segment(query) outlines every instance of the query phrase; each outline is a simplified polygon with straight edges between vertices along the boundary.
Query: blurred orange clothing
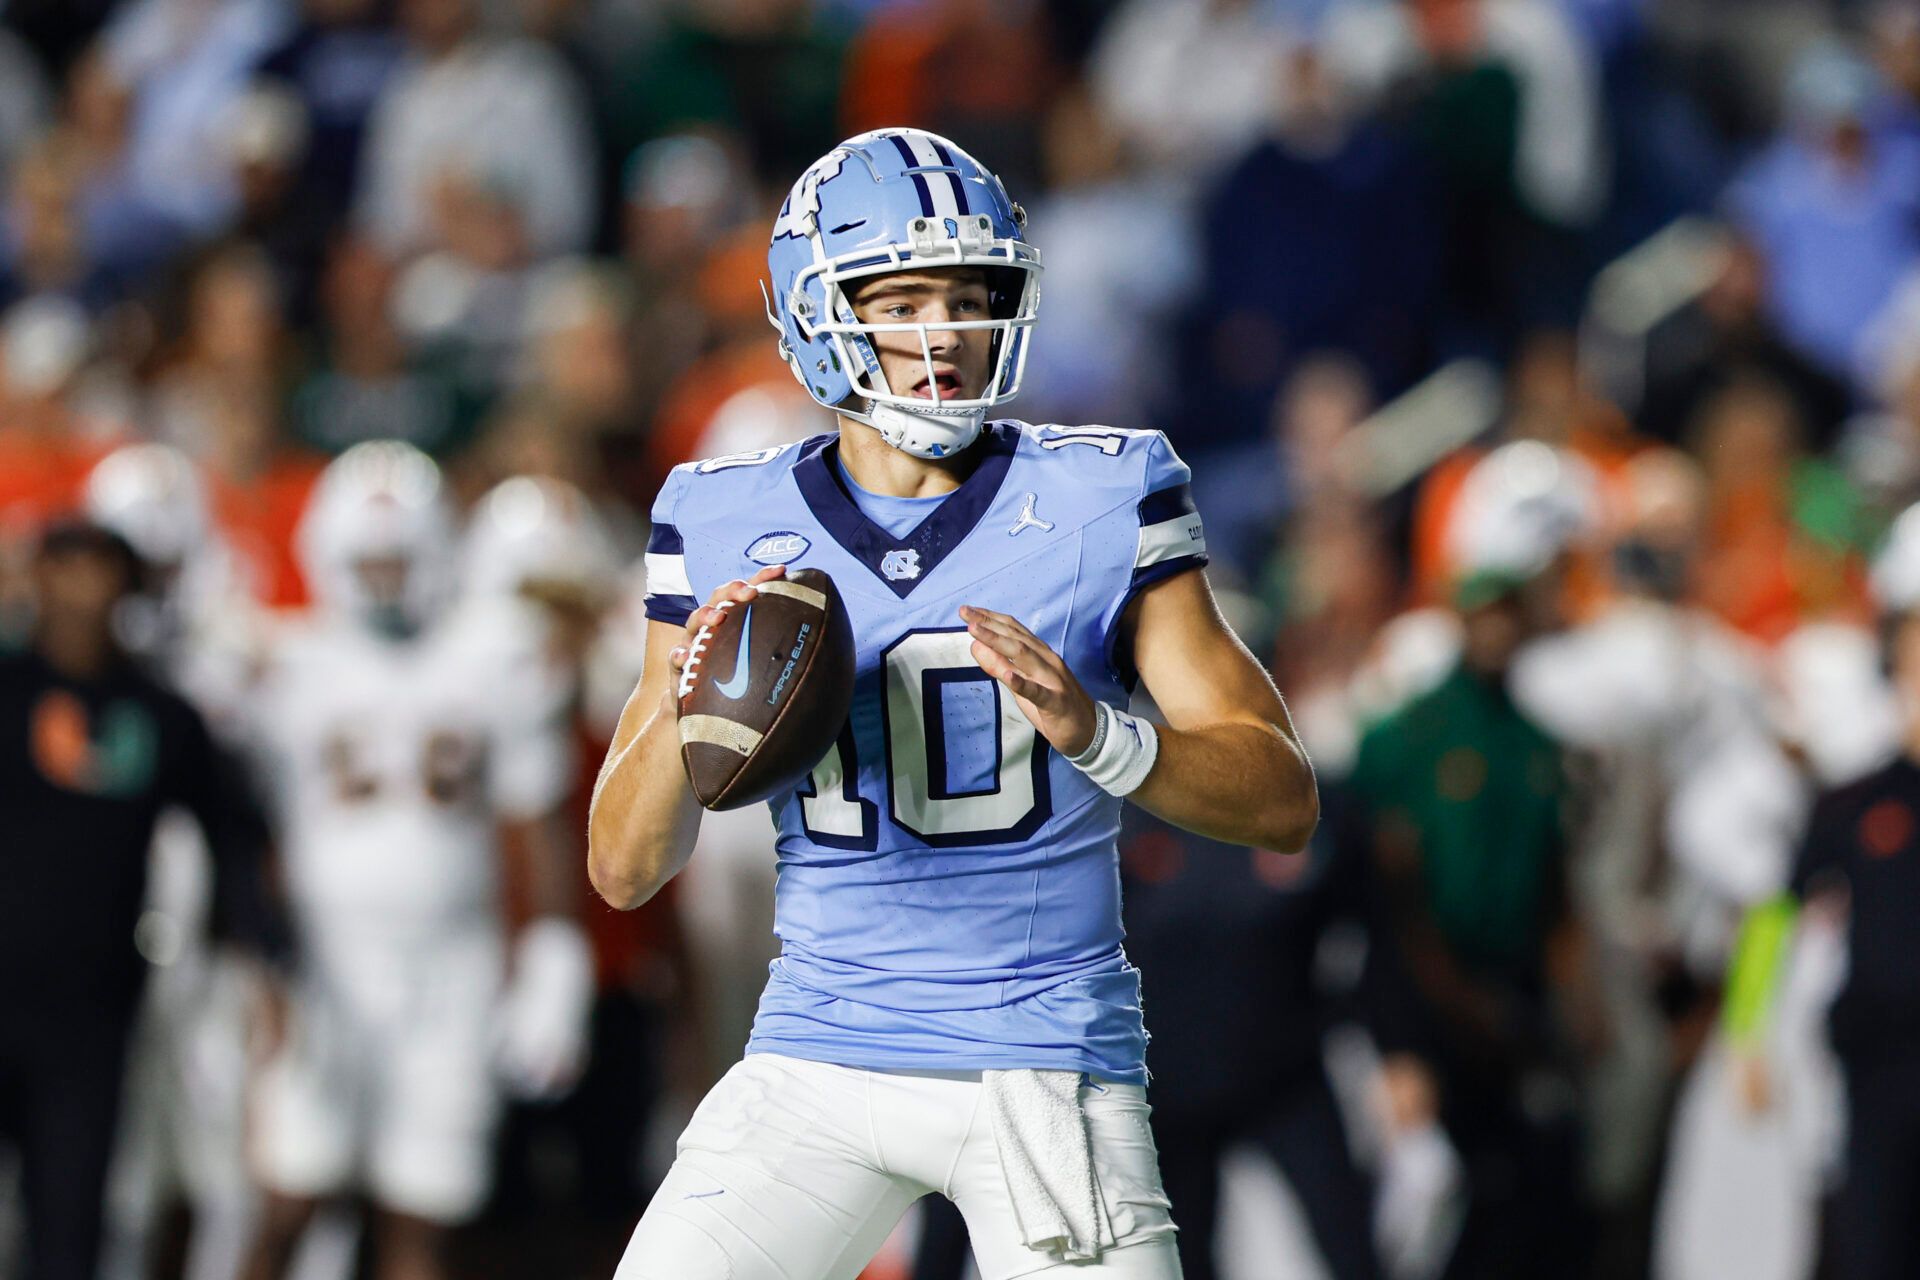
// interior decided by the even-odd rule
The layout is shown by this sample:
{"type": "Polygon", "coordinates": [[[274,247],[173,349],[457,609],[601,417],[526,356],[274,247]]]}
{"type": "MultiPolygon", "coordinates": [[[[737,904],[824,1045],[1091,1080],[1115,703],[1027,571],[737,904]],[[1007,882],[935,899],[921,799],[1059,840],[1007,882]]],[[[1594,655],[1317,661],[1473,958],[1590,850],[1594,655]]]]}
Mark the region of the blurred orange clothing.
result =
{"type": "Polygon", "coordinates": [[[773,383],[783,390],[792,385],[792,376],[778,354],[775,342],[756,335],[736,340],[700,358],[668,388],[663,397],[649,439],[650,465],[660,479],[674,466],[695,457],[701,439],[720,408],[737,393],[762,383],[773,383]]]}
{"type": "MultiPolygon", "coordinates": [[[[1475,465],[1491,450],[1475,445],[1458,449],[1431,468],[1419,483],[1412,517],[1410,603],[1414,606],[1444,604],[1450,599],[1458,568],[1451,561],[1448,531],[1455,518],[1462,486],[1475,465]]],[[[1571,431],[1565,447],[1593,470],[1599,487],[1600,512],[1603,529],[1613,524],[1613,514],[1625,509],[1626,464],[1656,443],[1636,435],[1614,430],[1581,429],[1571,431]]],[[[1605,590],[1605,567],[1585,564],[1569,583],[1576,607],[1583,609],[1596,603],[1605,590]]]]}
{"type": "Polygon", "coordinates": [[[85,481],[95,463],[109,450],[107,446],[90,442],[52,438],[42,433],[0,426],[0,525],[9,533],[35,529],[50,517],[77,510],[81,503],[85,481]]]}
{"type": "Polygon", "coordinates": [[[1811,618],[1823,618],[1869,624],[1873,615],[1864,567],[1859,555],[1804,526],[1795,509],[1792,479],[1777,485],[1746,485],[1715,495],[1694,577],[1696,600],[1734,628],[1769,646],[1778,642],[1811,618]]]}
{"type": "Polygon", "coordinates": [[[309,601],[308,589],[295,552],[294,535],[313,486],[324,466],[324,459],[301,452],[287,452],[270,462],[261,474],[243,482],[209,471],[206,476],[214,521],[252,574],[255,594],[261,603],[276,608],[300,607],[309,601]]]}
{"type": "Polygon", "coordinates": [[[971,131],[1015,132],[1035,126],[1061,77],[1051,54],[1052,44],[1043,10],[1038,7],[999,4],[977,0],[919,0],[880,9],[864,24],[848,50],[839,106],[843,127],[850,133],[908,124],[940,130],[965,122],[971,131]]]}

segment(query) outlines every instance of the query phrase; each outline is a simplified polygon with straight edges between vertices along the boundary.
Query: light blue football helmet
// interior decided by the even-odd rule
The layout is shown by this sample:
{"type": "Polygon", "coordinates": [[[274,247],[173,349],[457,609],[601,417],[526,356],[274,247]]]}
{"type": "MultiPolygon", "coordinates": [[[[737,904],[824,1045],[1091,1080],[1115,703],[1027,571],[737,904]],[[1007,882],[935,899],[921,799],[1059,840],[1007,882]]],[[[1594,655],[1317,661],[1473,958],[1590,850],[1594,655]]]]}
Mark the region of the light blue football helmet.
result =
{"type": "Polygon", "coordinates": [[[1022,239],[1025,214],[1008,197],[1000,180],[953,143],[920,129],[888,128],[851,137],[808,168],[792,189],[774,225],[769,253],[772,288],[767,315],[781,335],[781,353],[807,392],[822,405],[875,428],[892,446],[925,458],[947,457],[975,440],[989,408],[1017,395],[1038,303],[1039,254],[1022,239]],[[984,269],[989,289],[989,320],[866,324],[857,320],[848,295],[849,282],[902,270],[964,265],[984,269]],[[936,383],[931,401],[899,393],[887,385],[870,336],[882,332],[917,332],[931,373],[930,329],[990,333],[991,363],[986,389],[976,398],[942,400],[936,383]]]}

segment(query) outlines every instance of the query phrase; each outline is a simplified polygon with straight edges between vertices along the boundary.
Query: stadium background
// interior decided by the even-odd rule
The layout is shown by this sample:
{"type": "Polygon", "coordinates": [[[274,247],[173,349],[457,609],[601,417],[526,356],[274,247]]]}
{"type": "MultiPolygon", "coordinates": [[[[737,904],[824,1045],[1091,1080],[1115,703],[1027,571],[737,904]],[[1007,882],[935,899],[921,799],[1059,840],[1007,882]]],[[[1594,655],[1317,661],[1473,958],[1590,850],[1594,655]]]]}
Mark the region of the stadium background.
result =
{"type": "MultiPolygon", "coordinates": [[[[260,605],[296,609],[307,598],[290,535],[326,459],[364,439],[408,439],[437,458],[464,504],[516,474],[561,478],[587,495],[620,564],[637,564],[651,493],[675,462],[793,439],[828,427],[779,362],[757,288],[771,216],[793,175],[847,133],[907,122],[950,136],[1004,176],[1047,263],[1022,419],[1163,428],[1194,468],[1217,592],[1292,704],[1328,794],[1328,822],[1304,864],[1136,827],[1122,850],[1162,1111],[1227,1147],[1222,1273],[1243,1279],[1316,1275],[1309,1236],[1262,1153],[1287,1145],[1261,1118],[1300,1064],[1325,1058],[1380,1204],[1396,1276],[1436,1275],[1467,1202],[1547,1225],[1601,1275],[1810,1274],[1795,1232],[1746,1240],[1767,1268],[1737,1272],[1675,1256],[1736,1257],[1753,1222],[1734,1205],[1676,1207],[1685,1089],[1721,1090],[1786,1172],[1785,1217],[1815,1212],[1834,1161],[1777,1153],[1782,1107],[1716,1050],[1720,987],[1741,913],[1779,888],[1808,799],[1886,750],[1894,696],[1855,674],[1872,637],[1871,557],[1920,482],[1920,4],[1757,0],[5,0],[0,27],[0,617],[17,633],[31,614],[23,566],[42,521],[77,504],[91,466],[122,443],[158,440],[190,456],[260,605]],[[1752,714],[1748,774],[1700,779],[1693,679],[1612,649],[1597,661],[1651,705],[1545,725],[1566,789],[1535,828],[1469,803],[1515,763],[1441,725],[1436,778],[1368,756],[1362,736],[1445,675],[1485,579],[1452,532],[1473,463],[1511,441],[1536,441],[1590,481],[1591,501],[1535,582],[1526,626],[1594,636],[1629,603],[1660,610],[1752,714]],[[1379,1053],[1419,1062],[1421,988],[1376,993],[1365,954],[1461,942],[1398,937],[1421,904],[1379,906],[1394,850],[1378,814],[1401,813],[1490,870],[1550,862],[1556,883],[1487,926],[1527,936],[1492,979],[1516,1027],[1485,1114],[1448,1142],[1428,1121],[1451,1067],[1382,1073],[1379,1053]]],[[[737,1054],[767,956],[772,862],[756,818],[712,823],[683,885],[629,917],[586,907],[602,958],[596,1065],[571,1099],[514,1113],[492,1206],[462,1237],[460,1276],[602,1276],[692,1099],[737,1054]]],[[[570,600],[583,760],[594,761],[632,676],[639,579],[611,567],[570,600]]],[[[1523,1248],[1469,1274],[1586,1274],[1523,1248]]],[[[870,1275],[910,1275],[911,1229],[870,1275]]]]}

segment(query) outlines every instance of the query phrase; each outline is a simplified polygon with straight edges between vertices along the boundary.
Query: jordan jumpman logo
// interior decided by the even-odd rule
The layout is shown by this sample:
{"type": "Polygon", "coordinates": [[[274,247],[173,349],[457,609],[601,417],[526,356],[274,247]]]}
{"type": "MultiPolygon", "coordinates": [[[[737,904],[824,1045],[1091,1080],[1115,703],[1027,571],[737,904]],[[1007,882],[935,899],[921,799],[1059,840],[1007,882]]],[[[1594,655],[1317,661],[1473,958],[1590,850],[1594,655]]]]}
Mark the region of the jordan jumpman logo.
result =
{"type": "Polygon", "coordinates": [[[1051,532],[1055,527],[1054,523],[1039,518],[1035,511],[1037,495],[1031,491],[1024,495],[1024,505],[1015,524],[1008,531],[1010,536],[1017,535],[1029,527],[1038,529],[1043,532],[1051,532]]]}

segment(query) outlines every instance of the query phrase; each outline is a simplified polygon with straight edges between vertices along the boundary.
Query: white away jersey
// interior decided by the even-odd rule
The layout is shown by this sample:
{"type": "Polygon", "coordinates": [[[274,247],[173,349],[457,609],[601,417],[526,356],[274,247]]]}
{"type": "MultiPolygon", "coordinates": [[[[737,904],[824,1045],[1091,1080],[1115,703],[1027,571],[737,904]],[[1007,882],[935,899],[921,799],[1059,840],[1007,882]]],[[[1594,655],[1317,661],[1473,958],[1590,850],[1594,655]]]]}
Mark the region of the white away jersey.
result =
{"type": "Polygon", "coordinates": [[[268,752],[291,897],[297,914],[309,925],[343,925],[411,936],[499,915],[497,824],[501,818],[532,817],[561,804],[572,781],[572,757],[563,714],[565,685],[545,656],[527,619],[510,607],[474,605],[456,610],[410,642],[389,641],[345,620],[317,619],[289,630],[277,644],[261,697],[256,739],[268,752]]]}

